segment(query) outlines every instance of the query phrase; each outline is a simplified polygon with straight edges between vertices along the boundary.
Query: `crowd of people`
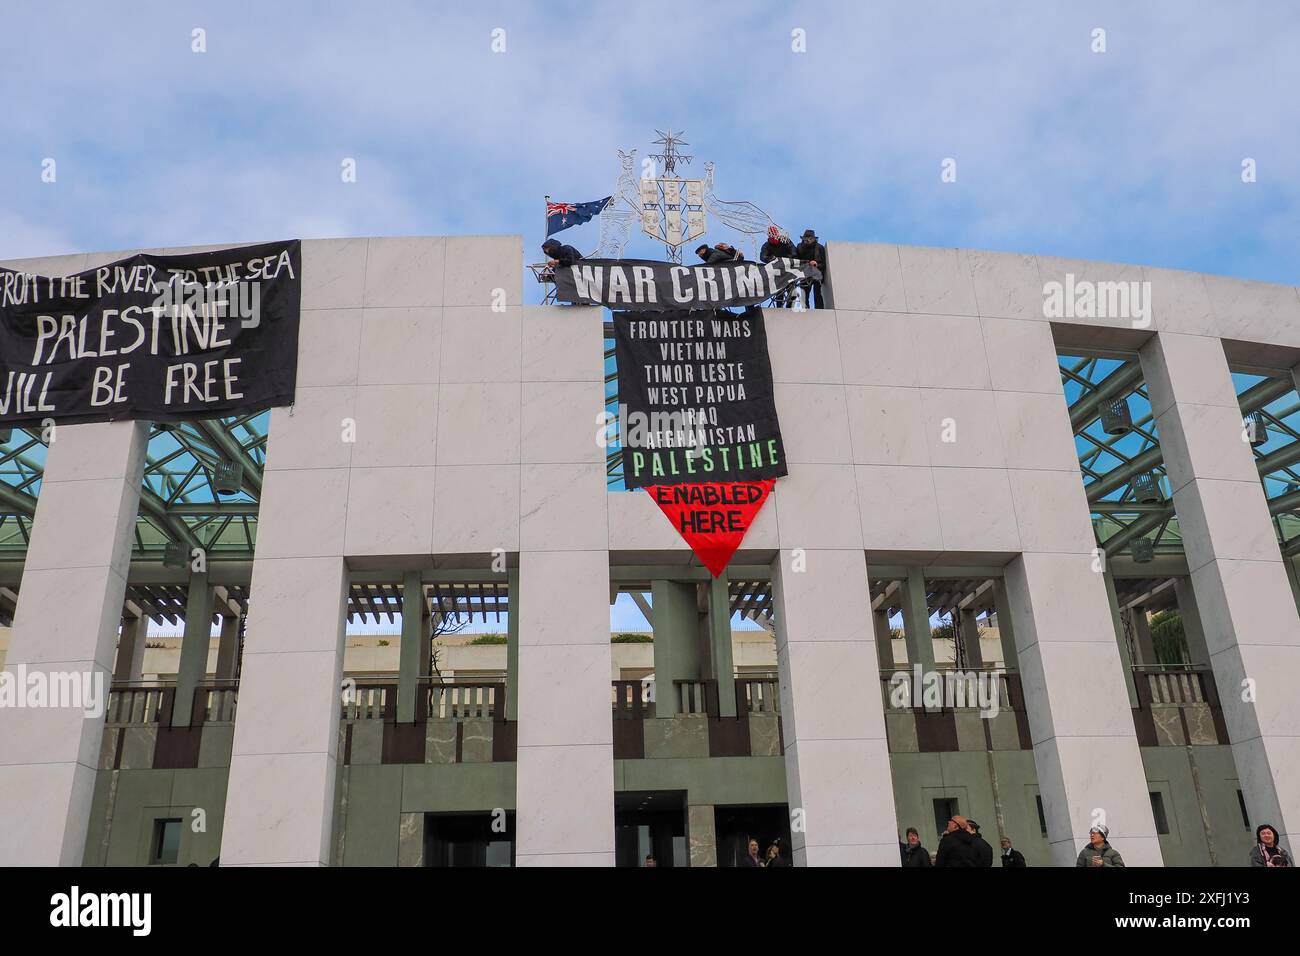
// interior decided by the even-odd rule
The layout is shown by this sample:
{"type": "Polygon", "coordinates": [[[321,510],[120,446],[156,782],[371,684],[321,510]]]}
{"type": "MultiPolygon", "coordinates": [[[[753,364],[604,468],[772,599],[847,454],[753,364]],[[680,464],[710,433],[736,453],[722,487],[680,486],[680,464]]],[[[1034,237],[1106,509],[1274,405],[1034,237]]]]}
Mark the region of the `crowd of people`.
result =
{"type": "MultiPolygon", "coordinates": [[[[826,266],[826,251],[811,228],[805,230],[797,246],[776,224],[768,227],[767,239],[762,246],[759,253],[760,262],[765,263],[782,258],[807,262],[823,273],[826,266]]],[[[797,297],[802,295],[809,308],[823,309],[824,305],[821,280],[807,279],[777,296],[772,304],[777,307],[794,307],[797,297]]],[[[744,254],[728,243],[720,242],[711,246],[704,243],[694,251],[704,264],[713,264],[744,261],[744,254]]]]}
{"type": "MultiPolygon", "coordinates": [[[[750,838],[747,843],[746,853],[741,859],[739,867],[766,867],[771,868],[788,867],[792,865],[790,858],[784,852],[781,839],[774,840],[768,847],[767,852],[760,855],[760,845],[758,840],[750,838]]],[[[657,861],[653,855],[646,855],[643,866],[647,868],[657,868],[657,861]]]]}
{"type": "MultiPolygon", "coordinates": [[[[921,844],[918,831],[910,826],[905,832],[905,842],[900,843],[901,864],[906,867],[993,867],[993,849],[982,836],[978,822],[955,814],[949,819],[934,856],[921,844]]],[[[1076,867],[1100,867],[1123,868],[1125,864],[1121,855],[1108,841],[1109,831],[1105,825],[1099,824],[1089,830],[1089,841],[1077,856],[1076,867]]],[[[1250,865],[1260,867],[1288,867],[1292,865],[1290,857],[1280,845],[1280,838],[1276,829],[1265,823],[1256,829],[1256,843],[1250,853],[1250,865]]],[[[1002,852],[1000,858],[1002,867],[1023,867],[1027,865],[1024,856],[1014,848],[1009,838],[1003,837],[1000,842],[1002,852]]]]}

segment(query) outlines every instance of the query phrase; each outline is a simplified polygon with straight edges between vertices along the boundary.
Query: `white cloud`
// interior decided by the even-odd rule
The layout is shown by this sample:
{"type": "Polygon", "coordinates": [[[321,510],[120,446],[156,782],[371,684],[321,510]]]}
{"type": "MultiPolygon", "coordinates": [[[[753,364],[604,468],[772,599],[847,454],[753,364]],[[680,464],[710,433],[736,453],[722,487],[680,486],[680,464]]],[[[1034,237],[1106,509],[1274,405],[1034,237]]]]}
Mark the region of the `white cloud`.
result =
{"type": "Polygon", "coordinates": [[[540,238],[542,194],[584,201],[604,194],[616,178],[615,148],[636,145],[645,156],[655,127],[684,129],[697,157],[717,160],[720,196],[757,201],[791,229],[812,225],[825,237],[982,246],[1101,258],[1127,258],[1280,280],[1300,267],[1290,230],[1300,198],[1295,95],[1300,17],[1277,4],[1062,3],[741,4],[673,11],[646,4],[479,5],[250,3],[26,6],[5,13],[1,175],[8,214],[29,225],[3,241],[10,254],[26,235],[44,251],[337,233],[523,232],[530,245],[540,238]],[[37,166],[44,155],[59,158],[59,185],[40,184],[37,166]],[[1238,179],[1242,156],[1258,159],[1261,181],[1248,187],[1238,179]],[[337,169],[345,155],[359,160],[359,182],[343,187],[337,169]],[[938,163],[948,155],[958,160],[958,183],[941,184],[938,163]],[[190,53],[190,30],[207,29],[208,53],[190,53]],[[1091,29],[1106,28],[1108,52],[1091,52],[1091,29]],[[807,54],[790,52],[790,30],[807,32],[807,54]],[[507,53],[490,52],[494,27],[506,29],[507,53]]]}

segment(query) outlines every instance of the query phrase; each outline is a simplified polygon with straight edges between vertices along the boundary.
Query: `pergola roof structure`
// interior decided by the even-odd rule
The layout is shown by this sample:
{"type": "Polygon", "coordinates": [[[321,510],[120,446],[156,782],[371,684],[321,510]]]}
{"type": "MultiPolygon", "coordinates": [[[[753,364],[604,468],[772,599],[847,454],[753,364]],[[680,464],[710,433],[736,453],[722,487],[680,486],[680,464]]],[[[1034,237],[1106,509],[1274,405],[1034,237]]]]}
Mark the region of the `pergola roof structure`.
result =
{"type": "MultiPolygon", "coordinates": [[[[174,542],[206,551],[209,560],[251,560],[255,543],[257,516],[265,459],[269,412],[168,425],[153,425],[149,440],[132,559],[161,562],[167,544],[174,542]],[[222,460],[243,466],[241,490],[233,494],[219,494],[214,485],[214,471],[222,460]]],[[[25,557],[48,445],[39,428],[14,429],[0,452],[0,560],[25,557]]]]}
{"type": "MultiPolygon", "coordinates": [[[[1097,541],[1110,557],[1129,552],[1135,540],[1151,540],[1156,555],[1183,555],[1183,546],[1149,398],[1136,353],[1080,354],[1076,352],[1059,356],[1061,375],[1097,541]],[[1107,435],[1100,420],[1104,405],[1119,398],[1127,400],[1132,420],[1132,429],[1121,435],[1107,435]],[[1145,473],[1154,476],[1160,487],[1162,502],[1142,502],[1133,482],[1145,473]]],[[[1261,425],[1268,430],[1268,441],[1252,447],[1283,552],[1289,556],[1300,551],[1300,444],[1300,401],[1289,369],[1232,369],[1243,416],[1257,414],[1261,425]]]]}

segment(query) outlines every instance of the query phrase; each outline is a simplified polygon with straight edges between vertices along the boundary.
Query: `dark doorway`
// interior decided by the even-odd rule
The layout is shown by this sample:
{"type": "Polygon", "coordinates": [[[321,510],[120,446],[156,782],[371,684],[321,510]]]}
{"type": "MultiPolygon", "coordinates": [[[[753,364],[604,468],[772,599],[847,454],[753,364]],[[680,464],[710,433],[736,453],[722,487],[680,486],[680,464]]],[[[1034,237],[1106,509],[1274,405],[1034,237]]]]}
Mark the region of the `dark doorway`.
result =
{"type": "Polygon", "coordinates": [[[715,808],[715,821],[718,867],[732,867],[741,865],[751,839],[758,841],[760,859],[765,858],[768,849],[773,842],[779,839],[783,856],[788,864],[792,862],[791,838],[789,826],[789,813],[787,805],[758,805],[754,806],[719,806],[715,808]]]}
{"type": "Polygon", "coordinates": [[[933,798],[933,808],[936,831],[941,837],[948,829],[948,821],[959,814],[959,806],[957,798],[933,798]]]}
{"type": "Polygon", "coordinates": [[[431,867],[513,867],[515,853],[515,821],[513,812],[497,815],[487,812],[456,814],[425,814],[424,865],[431,867]]]}
{"type": "Polygon", "coordinates": [[[656,867],[689,866],[689,857],[686,839],[686,793],[682,791],[646,791],[642,792],[624,792],[615,794],[616,867],[644,867],[648,856],[653,857],[656,867]]]}

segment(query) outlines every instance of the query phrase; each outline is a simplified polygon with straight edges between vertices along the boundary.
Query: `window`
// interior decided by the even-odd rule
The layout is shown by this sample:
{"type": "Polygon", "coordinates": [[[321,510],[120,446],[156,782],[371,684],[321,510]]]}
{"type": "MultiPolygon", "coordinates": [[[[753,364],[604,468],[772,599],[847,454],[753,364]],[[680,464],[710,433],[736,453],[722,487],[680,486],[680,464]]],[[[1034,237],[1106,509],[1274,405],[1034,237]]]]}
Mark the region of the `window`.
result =
{"type": "Polygon", "coordinates": [[[484,813],[430,813],[425,815],[424,867],[511,867],[514,863],[514,813],[500,815],[484,813]]]}
{"type": "Polygon", "coordinates": [[[177,863],[181,830],[181,820],[177,818],[155,820],[151,863],[163,865],[177,863]]]}
{"type": "Polygon", "coordinates": [[[959,813],[958,802],[957,798],[934,798],[933,804],[936,829],[936,833],[942,835],[947,829],[948,822],[951,818],[959,813]]]}
{"type": "Polygon", "coordinates": [[[1152,811],[1158,835],[1166,835],[1170,832],[1167,818],[1162,794],[1159,792],[1149,792],[1152,811]]]}
{"type": "Polygon", "coordinates": [[[1041,795],[1035,793],[1035,799],[1038,818],[1040,826],[1040,831],[1043,836],[1047,836],[1048,831],[1045,816],[1041,795]]]}
{"type": "Polygon", "coordinates": [[[1243,825],[1249,832],[1250,828],[1250,819],[1244,799],[1243,790],[1237,789],[1237,795],[1242,816],[1243,825]]]}

